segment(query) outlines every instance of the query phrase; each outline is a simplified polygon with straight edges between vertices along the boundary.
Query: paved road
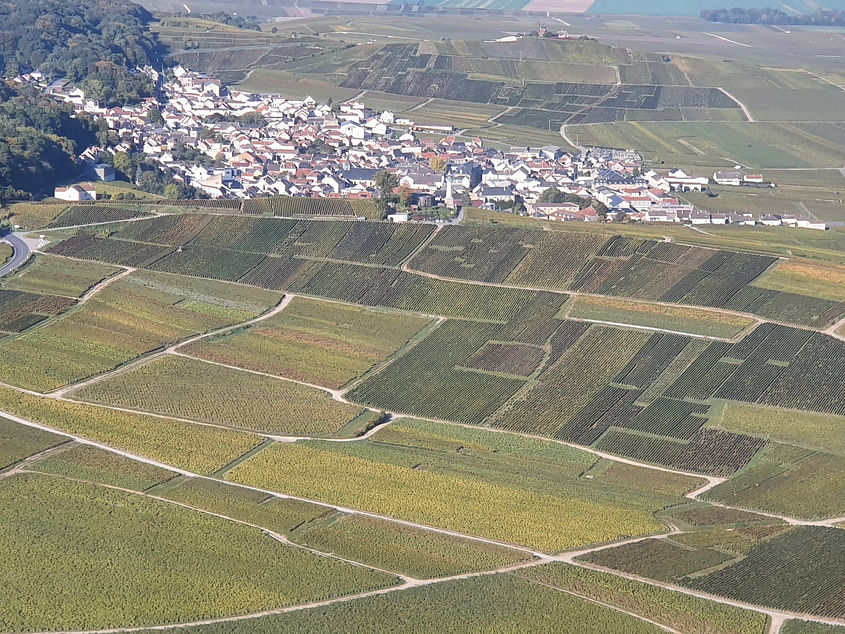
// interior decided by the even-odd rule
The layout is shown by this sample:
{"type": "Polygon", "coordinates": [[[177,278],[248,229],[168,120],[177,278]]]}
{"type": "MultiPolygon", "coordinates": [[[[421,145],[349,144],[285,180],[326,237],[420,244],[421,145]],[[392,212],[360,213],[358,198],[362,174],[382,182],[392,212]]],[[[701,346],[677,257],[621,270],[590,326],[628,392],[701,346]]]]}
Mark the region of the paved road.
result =
{"type": "Polygon", "coordinates": [[[26,243],[19,237],[13,233],[7,233],[0,238],[11,245],[14,251],[12,259],[5,265],[0,268],[0,277],[7,275],[23,264],[30,257],[30,249],[26,243]]]}

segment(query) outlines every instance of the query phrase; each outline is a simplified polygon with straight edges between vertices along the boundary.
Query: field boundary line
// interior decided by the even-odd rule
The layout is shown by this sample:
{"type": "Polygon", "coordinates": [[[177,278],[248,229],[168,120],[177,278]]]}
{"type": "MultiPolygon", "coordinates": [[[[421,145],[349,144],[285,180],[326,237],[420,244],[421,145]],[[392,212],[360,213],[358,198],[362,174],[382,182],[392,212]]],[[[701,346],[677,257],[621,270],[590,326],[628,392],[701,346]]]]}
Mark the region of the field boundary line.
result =
{"type": "MultiPolygon", "coordinates": [[[[622,327],[639,330],[684,336],[692,338],[702,339],[714,341],[722,341],[731,343],[735,343],[737,335],[729,338],[678,331],[657,327],[601,320],[589,318],[582,318],[567,316],[566,319],[572,321],[591,323],[610,326],[622,327]]],[[[740,334],[744,333],[749,328],[747,327],[740,332],[740,334]]]]}
{"type": "MultiPolygon", "coordinates": [[[[32,231],[60,231],[114,224],[136,222],[158,218],[168,214],[154,211],[144,212],[150,214],[133,218],[128,218],[120,220],[104,221],[57,227],[47,227],[32,231]]],[[[170,201],[164,198],[161,206],[167,206],[170,201]]],[[[91,209],[96,209],[98,205],[91,205],[91,209]]],[[[105,207],[110,205],[101,205],[105,207]]],[[[69,207],[74,205],[69,205],[69,207]]]]}
{"type": "Polygon", "coordinates": [[[572,561],[571,564],[578,567],[611,574],[631,580],[672,591],[721,604],[744,609],[767,615],[770,619],[781,618],[785,620],[794,619],[805,620],[823,624],[840,626],[845,625],[845,620],[823,617],[796,612],[792,612],[758,605],[707,593],[626,572],[583,561],[572,561]]]}
{"type": "Polygon", "coordinates": [[[195,335],[166,347],[155,349],[106,372],[97,374],[78,382],[73,383],[42,394],[53,399],[60,399],[70,392],[87,387],[144,364],[167,354],[172,354],[179,348],[199,340],[232,330],[249,326],[274,316],[286,308],[295,296],[291,294],[285,294],[275,306],[253,319],[219,328],[208,332],[195,335]]]}
{"type": "MultiPolygon", "coordinates": [[[[83,483],[155,500],[228,521],[258,530],[281,544],[310,552],[318,556],[342,561],[349,564],[394,576],[406,580],[406,576],[396,572],[383,569],[352,560],[340,557],[331,553],[323,552],[289,540],[285,536],[265,527],[245,520],[241,520],[221,513],[200,508],[190,504],[151,494],[101,482],[59,474],[40,471],[36,469],[24,469],[18,472],[26,475],[26,473],[76,482],[83,483]]],[[[412,583],[418,579],[409,577],[412,583]]]]}
{"type": "MultiPolygon", "coordinates": [[[[747,119],[747,122],[756,122],[747,106],[732,94],[722,87],[717,88],[724,94],[738,104],[742,110],[747,119]]],[[[737,43],[739,42],[733,42],[744,46],[748,46],[748,45],[737,43]]],[[[719,37],[718,35],[713,37],[719,37]]],[[[725,38],[719,38],[722,39],[727,39],[725,38]]]]}
{"type": "Polygon", "coordinates": [[[519,574],[515,574],[516,577],[561,593],[573,596],[585,601],[591,603],[622,613],[655,626],[663,631],[673,634],[684,634],[684,633],[669,626],[658,622],[647,617],[627,610],[619,606],[617,606],[580,594],[576,592],[545,583],[532,579],[523,577],[519,574]]]}
{"type": "MultiPolygon", "coordinates": [[[[787,618],[796,618],[826,624],[841,625],[845,622],[805,614],[785,612],[704,593],[583,562],[575,562],[573,558],[583,554],[622,545],[633,540],[658,539],[682,532],[676,526],[668,524],[669,532],[661,535],[650,535],[568,552],[561,555],[551,555],[522,546],[426,525],[391,517],[262,489],[251,486],[201,475],[151,459],[141,457],[126,451],[73,434],[5,412],[0,410],[0,414],[20,424],[52,432],[91,446],[140,462],[189,477],[209,480],[231,486],[257,491],[276,498],[298,500],[343,512],[385,520],[420,529],[508,548],[529,554],[537,558],[524,564],[511,566],[508,570],[502,569],[438,579],[432,583],[461,578],[495,574],[555,561],[597,570],[673,591],[710,600],[721,604],[739,607],[762,613],[769,616],[782,615],[787,618]]],[[[161,626],[78,631],[70,634],[85,634],[97,632],[102,634],[135,631],[147,629],[160,630],[173,629],[181,624],[170,624],[161,626]]],[[[275,611],[226,618],[223,622],[252,618],[325,605],[321,602],[285,608],[275,611]]],[[[330,601],[339,602],[404,589],[415,586],[402,585],[348,597],[343,597],[330,601]]],[[[197,625],[210,624],[203,621],[197,625]]],[[[187,623],[180,626],[192,625],[187,623]]]]}
{"type": "Polygon", "coordinates": [[[730,43],[744,47],[752,48],[752,45],[747,44],[732,40],[727,38],[713,33],[706,32],[704,34],[724,41],[730,43]]]}

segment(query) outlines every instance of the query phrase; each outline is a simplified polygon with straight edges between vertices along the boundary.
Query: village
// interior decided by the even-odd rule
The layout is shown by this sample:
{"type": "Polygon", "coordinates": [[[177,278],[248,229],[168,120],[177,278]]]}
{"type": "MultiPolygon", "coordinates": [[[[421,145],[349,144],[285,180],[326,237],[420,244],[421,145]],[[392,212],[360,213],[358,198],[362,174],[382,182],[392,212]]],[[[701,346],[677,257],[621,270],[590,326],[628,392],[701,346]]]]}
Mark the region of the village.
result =
{"type": "MultiPolygon", "coordinates": [[[[219,81],[177,66],[165,76],[148,67],[135,70],[147,74],[159,87],[159,97],[145,99],[139,105],[103,108],[63,79],[48,83],[38,72],[16,77],[14,82],[36,85],[51,97],[71,104],[77,112],[103,118],[121,141],[113,147],[90,146],[80,154],[86,180],[109,182],[117,176],[108,154],[140,152],[178,182],[190,186],[211,199],[233,199],[280,195],[325,198],[365,199],[378,197],[377,175],[383,172],[395,174],[400,204],[389,217],[396,221],[447,221],[462,208],[473,207],[561,222],[627,222],[788,226],[825,230],[828,224],[805,216],[768,214],[757,217],[747,212],[717,213],[699,209],[680,198],[679,193],[707,191],[711,183],[731,187],[775,187],[760,175],[736,171],[696,177],[676,168],[662,173],[644,168],[643,159],[636,151],[586,147],[576,154],[556,146],[491,148],[480,137],[462,141],[452,125],[421,125],[387,111],[375,112],[356,100],[340,104],[320,103],[309,97],[298,101],[281,95],[256,94],[227,88],[219,81]]],[[[54,197],[74,203],[98,198],[96,185],[82,183],[55,188],[54,197]]]]}

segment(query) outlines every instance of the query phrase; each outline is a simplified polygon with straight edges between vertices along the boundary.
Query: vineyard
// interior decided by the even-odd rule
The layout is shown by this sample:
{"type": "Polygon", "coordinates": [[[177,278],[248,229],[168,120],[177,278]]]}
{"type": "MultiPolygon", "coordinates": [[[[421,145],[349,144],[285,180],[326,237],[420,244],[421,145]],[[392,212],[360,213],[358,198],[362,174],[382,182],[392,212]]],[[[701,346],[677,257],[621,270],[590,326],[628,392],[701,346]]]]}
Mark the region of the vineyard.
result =
{"type": "Polygon", "coordinates": [[[247,199],[243,201],[242,210],[243,214],[258,215],[269,215],[286,218],[319,216],[338,217],[348,216],[353,217],[363,216],[367,218],[376,219],[381,217],[374,202],[369,200],[355,200],[335,198],[318,198],[279,196],[272,197],[247,199]]]}
{"type": "Polygon", "coordinates": [[[361,408],[334,401],[326,392],[299,384],[235,370],[181,357],[165,356],[74,392],[74,398],[90,402],[117,406],[263,433],[298,435],[323,435],[335,432],[352,419],[363,413],[361,408]]]}
{"type": "Polygon", "coordinates": [[[649,585],[643,584],[606,573],[556,563],[521,570],[516,575],[599,601],[611,604],[644,616],[682,632],[701,634],[760,634],[767,625],[765,615],[731,606],[723,605],[649,585]]]}
{"type": "MultiPolygon", "coordinates": [[[[206,284],[202,294],[195,293],[185,281],[163,278],[140,272],[116,281],[104,289],[78,310],[73,311],[39,328],[13,339],[0,340],[0,372],[6,382],[42,391],[48,391],[108,370],[158,348],[193,334],[197,334],[255,317],[275,303],[275,298],[256,296],[258,303],[269,300],[258,309],[254,304],[246,309],[235,300],[241,289],[218,286],[213,288],[206,284]]],[[[74,300],[37,295],[32,295],[39,308],[46,302],[63,307],[74,304],[74,300]]],[[[22,314],[39,315],[27,300],[21,307],[9,311],[10,315],[23,310],[22,314]]],[[[0,291],[0,301],[7,297],[21,304],[18,291],[0,291]]]]}
{"type": "Polygon", "coordinates": [[[519,551],[431,532],[400,524],[363,516],[334,513],[301,526],[291,533],[291,541],[324,552],[332,552],[342,557],[419,578],[427,578],[453,575],[472,571],[498,568],[532,559],[530,555],[519,551]]]}
{"type": "Polygon", "coordinates": [[[608,608],[511,575],[494,575],[449,581],[387,594],[373,596],[312,610],[304,610],[243,621],[184,629],[187,634],[271,634],[279,632],[306,632],[318,634],[329,634],[340,631],[373,632],[389,629],[399,632],[436,631],[445,634],[461,634],[468,631],[489,632],[506,627],[511,631],[560,631],[561,624],[578,622],[580,634],[605,634],[609,632],[624,632],[632,634],[652,634],[654,627],[636,618],[608,608]]]}
{"type": "Polygon", "coordinates": [[[60,258],[47,255],[36,255],[22,268],[18,270],[14,276],[4,280],[4,287],[35,293],[58,295],[69,297],[79,297],[90,288],[106,278],[118,272],[117,268],[93,262],[85,262],[60,258]]]}
{"type": "Polygon", "coordinates": [[[425,462],[426,451],[398,452],[389,446],[382,447],[378,443],[346,444],[310,441],[306,443],[272,445],[228,472],[227,480],[360,509],[544,550],[557,550],[581,544],[607,540],[623,534],[644,534],[656,529],[646,504],[626,502],[620,493],[615,496],[621,507],[610,502],[611,490],[600,502],[568,486],[564,492],[546,487],[546,492],[540,493],[529,482],[519,485],[518,474],[512,475],[508,485],[499,484],[500,479],[480,462],[481,471],[453,472],[440,470],[439,464],[425,469],[414,467],[425,462]],[[488,512],[491,507],[498,509],[494,515],[488,512]],[[315,479],[312,473],[320,473],[323,477],[315,479]]]}
{"type": "MultiPolygon", "coordinates": [[[[411,263],[418,270],[446,277],[485,282],[505,282],[509,284],[683,304],[754,313],[766,318],[804,325],[821,326],[831,323],[845,312],[844,302],[752,286],[752,282],[771,267],[776,258],[617,236],[584,233],[550,232],[477,226],[445,228],[411,263]]],[[[734,335],[741,326],[723,331],[734,335]]]]}
{"type": "Polygon", "coordinates": [[[99,223],[107,223],[151,216],[148,213],[128,208],[99,205],[75,205],[67,208],[49,224],[47,228],[58,228],[99,223]]]}
{"type": "Polygon", "coordinates": [[[91,405],[67,402],[32,396],[0,386],[0,409],[71,434],[76,434],[127,451],[201,474],[213,473],[258,445],[262,441],[261,437],[247,433],[108,409],[91,405]]]}
{"type": "MultiPolygon", "coordinates": [[[[583,298],[574,310],[589,318],[608,317],[648,326],[667,324],[671,329],[712,336],[731,337],[750,324],[748,318],[715,313],[701,314],[691,309],[625,302],[623,298],[675,303],[753,313],[769,319],[816,327],[830,324],[845,312],[844,302],[751,285],[775,262],[775,258],[640,239],[576,232],[539,232],[532,230],[474,226],[447,226],[410,262],[412,268],[438,276],[460,280],[597,294],[621,299],[583,298]]],[[[259,285],[269,288],[299,290],[316,269],[299,260],[334,260],[383,267],[396,267],[413,255],[432,234],[432,226],[366,222],[297,220],[249,216],[215,216],[192,214],[145,219],[130,223],[101,225],[108,238],[83,233],[50,248],[55,254],[259,285]]],[[[392,291],[408,295],[425,294],[441,280],[419,281],[419,277],[380,271],[371,289],[362,287],[369,271],[356,271],[363,280],[346,294],[327,288],[325,296],[343,300],[363,303],[426,311],[411,298],[398,298],[392,291]]],[[[447,316],[484,317],[464,310],[442,312],[447,316]]],[[[338,272],[329,267],[324,274],[333,276],[338,272]]],[[[356,270],[347,267],[344,274],[354,275],[356,270]]],[[[311,294],[321,295],[318,284],[311,294]]]]}
{"type": "Polygon", "coordinates": [[[45,320],[52,316],[58,315],[67,310],[76,304],[76,300],[71,298],[58,296],[37,294],[14,290],[0,289],[0,331],[11,333],[22,332],[36,324],[45,320]]]}
{"type": "MultiPolygon", "coordinates": [[[[81,234],[55,247],[57,252],[93,249],[99,259],[112,248],[121,262],[130,243],[134,257],[157,261],[146,266],[164,271],[239,282],[315,297],[470,321],[449,321],[350,392],[349,399],[370,407],[559,438],[633,458],[695,472],[727,476],[744,467],[768,443],[763,436],[708,428],[711,410],[705,402],[725,400],[838,414],[845,412],[841,382],[842,343],[819,333],[764,322],[736,343],[694,340],[680,335],[648,333],[566,320],[563,315],[726,337],[734,336],[753,325],[748,317],[636,301],[668,299],[715,308],[759,292],[776,293],[783,307],[792,302],[787,293],[749,285],[773,263],[773,258],[625,237],[478,226],[446,226],[432,238],[432,228],[423,225],[196,215],[150,219],[110,226],[108,239],[81,234]],[[541,276],[606,296],[568,299],[566,295],[488,283],[546,284],[541,276]],[[409,266],[465,282],[436,279],[397,268],[417,250],[409,266]]],[[[357,377],[399,347],[374,355],[312,325],[286,324],[284,319],[194,347],[191,352],[215,361],[337,388],[357,377]]],[[[839,310],[831,300],[802,298],[800,305],[816,314],[824,301],[826,321],[839,310]]],[[[16,379],[26,385],[60,385],[36,376],[16,379]]],[[[87,376],[95,366],[93,362],[71,375],[87,376]]],[[[10,341],[12,351],[25,344],[10,341]]]]}
{"type": "Polygon", "coordinates": [[[42,451],[61,444],[65,439],[57,435],[36,429],[23,426],[4,417],[0,416],[0,436],[3,440],[0,450],[0,470],[42,451]]]}
{"type": "Polygon", "coordinates": [[[180,476],[152,490],[155,495],[170,500],[197,508],[261,526],[284,535],[299,526],[323,516],[330,511],[325,507],[300,501],[273,497],[257,491],[229,486],[223,482],[180,476]]]}
{"type": "Polygon", "coordinates": [[[498,330],[498,326],[459,321],[446,321],[431,334],[385,369],[365,381],[349,393],[349,399],[382,409],[396,410],[425,417],[479,423],[497,409],[525,383],[520,379],[473,372],[454,367],[467,359],[482,347],[486,340],[498,330]]]}
{"type": "Polygon", "coordinates": [[[283,312],[250,328],[210,339],[201,340],[184,349],[186,353],[216,362],[281,376],[333,388],[338,388],[361,375],[377,363],[384,360],[412,338],[430,322],[425,319],[405,314],[380,312],[356,306],[296,298],[283,312]]]}
{"type": "MultiPolygon", "coordinates": [[[[748,543],[740,546],[736,554],[724,552],[736,547],[700,539],[702,546],[694,547],[692,539],[685,539],[682,544],[675,545],[674,540],[648,540],[587,555],[583,559],[599,565],[657,579],[681,584],[697,590],[738,600],[785,610],[842,618],[845,612],[842,596],[843,541],[845,533],[836,529],[804,526],[790,528],[774,527],[776,530],[739,529],[748,543]]],[[[726,540],[736,541],[737,536],[725,535],[726,540]]]]}
{"type": "Polygon", "coordinates": [[[829,476],[845,469],[845,460],[842,456],[778,443],[769,443],[761,457],[730,480],[707,492],[705,498],[743,508],[784,514],[811,519],[820,519],[845,513],[845,486],[841,479],[829,476]]]}
{"type": "Polygon", "coordinates": [[[170,623],[207,617],[240,614],[343,595],[393,585],[397,578],[313,554],[268,539],[261,531],[163,502],[89,484],[39,475],[18,475],[3,483],[0,493],[4,521],[0,527],[4,583],[26,600],[3,601],[0,607],[0,620],[9,630],[93,629],[170,623]],[[36,521],[43,537],[33,548],[32,525],[36,521]],[[110,562],[119,573],[102,574],[101,560],[110,562]],[[211,554],[223,552],[231,555],[222,559],[211,554]],[[25,498],[31,503],[23,505],[17,501],[25,498]]]}
{"type": "Polygon", "coordinates": [[[155,466],[139,462],[88,445],[74,445],[52,454],[34,464],[30,468],[41,473],[57,475],[70,478],[90,481],[138,491],[144,491],[171,479],[175,474],[155,466]]]}

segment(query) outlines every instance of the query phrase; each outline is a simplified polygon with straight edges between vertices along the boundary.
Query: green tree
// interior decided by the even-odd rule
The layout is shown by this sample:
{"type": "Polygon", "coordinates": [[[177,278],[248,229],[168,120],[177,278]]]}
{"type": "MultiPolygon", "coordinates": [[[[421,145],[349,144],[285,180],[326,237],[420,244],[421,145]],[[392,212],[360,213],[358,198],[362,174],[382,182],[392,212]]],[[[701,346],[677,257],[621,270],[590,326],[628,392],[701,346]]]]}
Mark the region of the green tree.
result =
{"type": "Polygon", "coordinates": [[[539,198],[539,202],[548,203],[560,203],[565,202],[566,195],[556,187],[550,187],[543,191],[539,198]]]}
{"type": "Polygon", "coordinates": [[[394,192],[399,185],[399,179],[395,174],[385,171],[383,171],[376,174],[374,178],[374,182],[378,190],[378,197],[376,200],[377,207],[383,216],[386,216],[391,210],[398,200],[398,195],[394,192]]]}
{"type": "Polygon", "coordinates": [[[413,193],[413,192],[409,187],[405,186],[401,186],[398,191],[399,203],[402,208],[406,209],[410,207],[410,203],[413,193]]]}
{"type": "Polygon", "coordinates": [[[114,168],[128,178],[132,173],[132,160],[128,153],[124,152],[117,152],[114,156],[114,168]]]}
{"type": "Polygon", "coordinates": [[[154,107],[149,110],[148,116],[151,123],[159,124],[160,125],[164,124],[164,119],[161,112],[159,108],[154,107]]]}
{"type": "Polygon", "coordinates": [[[436,171],[441,173],[445,172],[446,168],[446,162],[444,158],[438,156],[434,156],[429,160],[429,164],[430,168],[436,171]]]}
{"type": "Polygon", "coordinates": [[[169,199],[179,199],[181,194],[180,186],[175,183],[170,183],[164,186],[164,196],[169,199]]]}

